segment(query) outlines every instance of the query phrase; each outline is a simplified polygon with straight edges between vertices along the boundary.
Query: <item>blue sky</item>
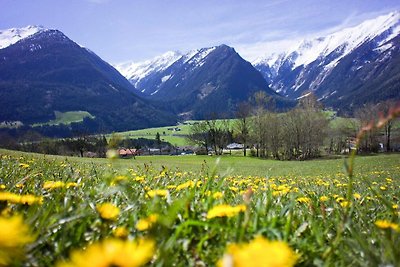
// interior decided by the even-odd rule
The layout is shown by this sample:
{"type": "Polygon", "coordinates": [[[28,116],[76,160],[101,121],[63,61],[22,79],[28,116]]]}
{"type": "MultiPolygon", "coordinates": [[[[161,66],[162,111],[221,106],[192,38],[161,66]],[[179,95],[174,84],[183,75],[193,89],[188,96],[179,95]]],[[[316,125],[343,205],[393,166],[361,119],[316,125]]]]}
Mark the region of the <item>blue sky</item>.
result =
{"type": "Polygon", "coordinates": [[[278,51],[299,39],[326,34],[342,28],[355,25],[365,20],[400,9],[400,0],[282,0],[205,0],[199,1],[189,0],[22,0],[0,0],[0,29],[37,25],[60,30],[77,43],[89,48],[111,64],[127,61],[139,61],[151,58],[171,50],[187,51],[198,48],[224,44],[234,46],[242,56],[249,60],[267,51],[278,51]]]}

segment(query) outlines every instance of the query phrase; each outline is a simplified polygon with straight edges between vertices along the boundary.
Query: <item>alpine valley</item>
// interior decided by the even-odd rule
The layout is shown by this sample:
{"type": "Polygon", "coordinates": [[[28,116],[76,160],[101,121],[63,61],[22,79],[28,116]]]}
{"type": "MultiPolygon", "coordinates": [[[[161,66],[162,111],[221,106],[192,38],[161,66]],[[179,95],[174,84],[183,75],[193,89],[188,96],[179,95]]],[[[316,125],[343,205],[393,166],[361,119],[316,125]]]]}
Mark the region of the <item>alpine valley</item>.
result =
{"type": "Polygon", "coordinates": [[[263,91],[279,110],[294,107],[298,99],[312,92],[326,106],[334,109],[343,114],[351,114],[357,108],[369,102],[375,103],[387,99],[400,99],[400,12],[393,12],[347,29],[295,44],[292,49],[275,54],[262,55],[251,63],[242,58],[233,48],[225,45],[197,49],[186,53],[168,52],[153,59],[142,62],[128,62],[112,66],[88,49],[79,45],[57,30],[34,26],[0,31],[0,123],[16,122],[27,127],[43,124],[54,119],[56,114],[72,111],[82,111],[91,114],[81,122],[58,126],[60,132],[86,130],[92,132],[107,132],[175,124],[180,119],[204,119],[212,113],[233,117],[238,104],[248,100],[256,91],[263,91]]]}

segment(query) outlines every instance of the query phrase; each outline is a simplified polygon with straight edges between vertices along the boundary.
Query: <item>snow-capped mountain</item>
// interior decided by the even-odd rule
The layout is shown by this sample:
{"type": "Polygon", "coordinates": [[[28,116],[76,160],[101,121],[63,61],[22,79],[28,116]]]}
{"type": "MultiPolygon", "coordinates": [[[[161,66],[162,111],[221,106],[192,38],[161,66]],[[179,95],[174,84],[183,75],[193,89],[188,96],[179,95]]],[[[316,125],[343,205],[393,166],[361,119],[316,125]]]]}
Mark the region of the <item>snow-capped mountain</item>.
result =
{"type": "Polygon", "coordinates": [[[384,70],[384,64],[389,63],[396,55],[399,44],[398,37],[400,33],[400,12],[392,12],[392,13],[366,21],[356,26],[339,31],[329,35],[309,40],[304,40],[293,48],[285,52],[268,56],[254,61],[253,65],[261,72],[274,90],[292,98],[298,98],[307,91],[313,91],[322,99],[326,101],[330,98],[344,97],[349,91],[345,92],[338,89],[345,87],[352,91],[348,84],[344,86],[340,83],[335,86],[329,82],[337,77],[333,75],[345,75],[346,79],[340,77],[337,82],[346,80],[347,83],[354,84],[355,79],[361,79],[365,85],[373,81],[368,79],[376,78],[376,74],[366,73],[361,77],[361,68],[372,65],[375,61],[384,70]],[[353,63],[347,66],[347,71],[338,72],[351,57],[353,63]]]}
{"type": "Polygon", "coordinates": [[[131,62],[119,64],[114,65],[114,67],[134,85],[137,87],[141,80],[145,78],[155,72],[159,72],[164,70],[167,68],[183,56],[180,52],[169,51],[162,55],[154,58],[155,59],[148,60],[141,62],[131,62]]]}
{"type": "Polygon", "coordinates": [[[280,96],[270,89],[260,73],[248,62],[239,56],[234,49],[225,45],[194,50],[185,54],[170,52],[154,59],[140,63],[126,64],[127,68],[117,67],[135,86],[145,97],[161,102],[173,109],[177,114],[184,114],[192,118],[203,118],[213,112],[232,115],[237,103],[245,101],[256,91],[264,91],[269,95],[277,99],[278,105],[284,102],[280,96]]]}
{"type": "Polygon", "coordinates": [[[139,62],[125,63],[114,65],[117,70],[124,76],[139,90],[143,93],[149,95],[153,95],[157,93],[162,85],[164,83],[172,77],[172,74],[167,74],[163,76],[159,75],[176,62],[180,63],[177,65],[188,64],[192,70],[197,67],[201,67],[204,63],[206,57],[217,47],[211,47],[209,48],[204,48],[191,51],[185,54],[175,51],[170,51],[165,53],[150,60],[139,62]],[[151,83],[152,87],[148,87],[149,83],[151,83]]]}
{"type": "MultiPolygon", "coordinates": [[[[84,120],[81,125],[69,126],[73,131],[72,126],[89,131],[127,129],[138,128],[161,125],[169,125],[175,122],[176,116],[164,111],[157,109],[146,100],[140,98],[135,94],[136,90],[119,72],[93,52],[79,45],[65,35],[61,31],[38,28],[27,27],[22,29],[14,29],[1,31],[11,38],[2,38],[7,41],[8,45],[0,50],[0,121],[20,121],[26,125],[48,121],[54,118],[55,111],[87,111],[96,118],[89,120],[84,120]],[[16,33],[11,37],[10,32],[16,33]]],[[[62,135],[69,130],[64,129],[62,135]]]]}
{"type": "Polygon", "coordinates": [[[28,27],[20,28],[13,28],[4,30],[0,30],[0,49],[2,49],[14,44],[17,42],[34,34],[41,31],[45,31],[48,30],[41,26],[26,26],[28,27]]]}

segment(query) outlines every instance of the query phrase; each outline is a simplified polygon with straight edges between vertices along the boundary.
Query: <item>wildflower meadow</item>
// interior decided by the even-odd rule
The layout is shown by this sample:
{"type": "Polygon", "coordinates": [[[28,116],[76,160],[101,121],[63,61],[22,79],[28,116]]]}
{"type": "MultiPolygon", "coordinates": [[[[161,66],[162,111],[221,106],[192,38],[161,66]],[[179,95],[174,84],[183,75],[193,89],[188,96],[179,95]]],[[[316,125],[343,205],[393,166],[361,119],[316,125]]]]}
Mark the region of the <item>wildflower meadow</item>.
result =
{"type": "MultiPolygon", "coordinates": [[[[270,175],[266,168],[265,175],[247,175],[221,174],[219,165],[202,167],[197,171],[186,171],[176,168],[160,167],[133,161],[128,168],[115,168],[115,161],[111,160],[106,164],[89,164],[64,158],[56,158],[2,151],[0,169],[0,266],[246,266],[400,266],[400,229],[399,224],[400,158],[398,154],[370,157],[361,157],[355,165],[352,177],[342,168],[332,172],[309,175],[270,175]],[[368,168],[364,168],[363,161],[368,161],[368,168]]],[[[331,164],[337,164],[338,160],[332,160],[331,164]]]]}

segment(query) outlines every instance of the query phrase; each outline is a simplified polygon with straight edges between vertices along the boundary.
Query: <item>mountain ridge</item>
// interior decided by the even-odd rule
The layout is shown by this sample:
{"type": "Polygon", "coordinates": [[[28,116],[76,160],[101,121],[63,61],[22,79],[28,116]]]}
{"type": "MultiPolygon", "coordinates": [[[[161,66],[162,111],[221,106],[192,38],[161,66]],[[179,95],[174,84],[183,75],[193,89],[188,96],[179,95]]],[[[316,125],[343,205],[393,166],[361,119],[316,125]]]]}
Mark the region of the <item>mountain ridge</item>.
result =
{"type": "Polygon", "coordinates": [[[96,118],[83,121],[91,132],[121,130],[171,124],[176,120],[174,116],[164,111],[157,110],[145,100],[134,94],[135,88],[118,71],[91,51],[79,45],[57,30],[42,30],[20,40],[0,50],[0,121],[21,121],[25,124],[39,123],[54,119],[54,111],[64,112],[81,110],[90,112],[96,118]]]}
{"type": "MultiPolygon", "coordinates": [[[[220,114],[224,113],[232,117],[239,102],[247,101],[256,91],[263,91],[278,102],[279,107],[286,105],[294,105],[291,103],[285,103],[284,99],[278,94],[269,88],[268,85],[259,72],[247,61],[242,58],[233,48],[223,44],[221,45],[193,50],[185,54],[176,54],[172,61],[164,60],[160,60],[163,56],[157,57],[144,63],[137,63],[137,66],[141,66],[144,71],[136,70],[136,73],[146,73],[146,75],[139,77],[139,75],[130,77],[130,81],[136,85],[138,90],[148,98],[169,103],[175,113],[188,115],[191,114],[192,118],[203,118],[207,116],[207,113],[215,112],[220,114]],[[169,62],[161,67],[159,62],[169,62]],[[148,72],[149,68],[153,70],[148,72]]],[[[170,54],[166,52],[167,58],[170,54]]],[[[126,71],[119,69],[123,73],[126,71]]]]}
{"type": "MultiPolygon", "coordinates": [[[[371,84],[375,84],[376,74],[380,77],[384,76],[389,80],[398,77],[388,70],[389,65],[395,68],[388,58],[397,62],[399,42],[397,38],[400,34],[400,12],[391,12],[389,14],[365,21],[357,26],[345,29],[326,36],[303,41],[294,48],[280,54],[256,60],[253,64],[263,75],[273,89],[292,99],[297,99],[309,91],[314,92],[322,102],[329,106],[340,109],[360,106],[359,99],[365,99],[362,95],[371,95],[367,88],[371,84]],[[380,66],[380,73],[374,72],[371,67],[371,73],[367,73],[363,70],[369,69],[369,65],[380,66]],[[348,88],[345,91],[339,88],[348,88]]],[[[376,86],[380,87],[368,102],[387,100],[386,94],[400,99],[400,94],[383,93],[387,90],[394,93],[394,86],[400,83],[399,79],[390,86],[385,88],[382,84],[376,86]],[[381,97],[378,91],[383,92],[381,97]]]]}

